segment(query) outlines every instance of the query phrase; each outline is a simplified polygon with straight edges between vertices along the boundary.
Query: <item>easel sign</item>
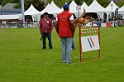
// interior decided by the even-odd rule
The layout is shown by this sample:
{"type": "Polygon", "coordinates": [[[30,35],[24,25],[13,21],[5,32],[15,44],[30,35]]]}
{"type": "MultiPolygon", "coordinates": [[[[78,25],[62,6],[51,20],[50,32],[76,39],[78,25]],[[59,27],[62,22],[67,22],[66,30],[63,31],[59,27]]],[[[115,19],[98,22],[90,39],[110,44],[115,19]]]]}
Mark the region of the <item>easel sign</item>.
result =
{"type": "Polygon", "coordinates": [[[98,50],[98,58],[100,58],[100,27],[99,26],[93,27],[88,27],[80,26],[79,29],[79,40],[80,46],[79,44],[80,48],[80,62],[82,62],[82,53],[85,52],[96,50],[98,50]]]}

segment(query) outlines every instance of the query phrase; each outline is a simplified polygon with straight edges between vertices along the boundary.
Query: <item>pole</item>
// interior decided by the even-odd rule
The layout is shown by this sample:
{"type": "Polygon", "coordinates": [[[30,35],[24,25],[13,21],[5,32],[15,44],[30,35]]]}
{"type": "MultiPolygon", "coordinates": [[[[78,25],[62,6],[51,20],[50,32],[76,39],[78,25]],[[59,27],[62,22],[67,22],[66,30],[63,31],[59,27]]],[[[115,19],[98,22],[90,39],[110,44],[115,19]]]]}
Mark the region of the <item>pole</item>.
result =
{"type": "Polygon", "coordinates": [[[113,4],[111,4],[111,17],[113,21],[113,16],[112,18],[113,14],[113,4]]]}
{"type": "Polygon", "coordinates": [[[23,21],[24,22],[25,22],[24,11],[24,0],[21,0],[21,10],[22,14],[21,18],[23,21]]]}
{"type": "Polygon", "coordinates": [[[79,29],[79,41],[80,53],[80,62],[82,62],[82,52],[81,39],[81,28],[82,26],[80,24],[79,29]]]}
{"type": "MultiPolygon", "coordinates": [[[[99,45],[100,47],[100,26],[98,26],[98,35],[99,45]]],[[[98,58],[100,58],[100,48],[98,51],[98,58]]]]}

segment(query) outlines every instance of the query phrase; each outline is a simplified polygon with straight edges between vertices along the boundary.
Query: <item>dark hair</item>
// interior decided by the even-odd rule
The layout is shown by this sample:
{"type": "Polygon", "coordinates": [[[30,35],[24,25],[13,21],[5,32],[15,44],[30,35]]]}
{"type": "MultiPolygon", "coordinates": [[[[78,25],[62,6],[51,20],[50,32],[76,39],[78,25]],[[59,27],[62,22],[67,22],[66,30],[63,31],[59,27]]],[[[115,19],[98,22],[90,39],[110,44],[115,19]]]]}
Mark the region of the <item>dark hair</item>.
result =
{"type": "Polygon", "coordinates": [[[43,16],[44,15],[48,15],[48,12],[44,12],[43,16]]]}

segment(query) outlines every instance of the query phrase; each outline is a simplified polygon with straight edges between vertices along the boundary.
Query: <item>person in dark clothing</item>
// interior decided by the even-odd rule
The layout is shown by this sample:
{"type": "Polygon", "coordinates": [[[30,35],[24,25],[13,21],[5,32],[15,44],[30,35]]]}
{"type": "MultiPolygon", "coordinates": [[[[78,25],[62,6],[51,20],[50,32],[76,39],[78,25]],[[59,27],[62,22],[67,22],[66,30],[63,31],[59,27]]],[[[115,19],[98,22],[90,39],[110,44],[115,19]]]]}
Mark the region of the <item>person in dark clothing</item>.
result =
{"type": "Polygon", "coordinates": [[[104,17],[104,21],[102,22],[106,23],[107,17],[107,15],[104,11],[103,19],[104,17]]]}

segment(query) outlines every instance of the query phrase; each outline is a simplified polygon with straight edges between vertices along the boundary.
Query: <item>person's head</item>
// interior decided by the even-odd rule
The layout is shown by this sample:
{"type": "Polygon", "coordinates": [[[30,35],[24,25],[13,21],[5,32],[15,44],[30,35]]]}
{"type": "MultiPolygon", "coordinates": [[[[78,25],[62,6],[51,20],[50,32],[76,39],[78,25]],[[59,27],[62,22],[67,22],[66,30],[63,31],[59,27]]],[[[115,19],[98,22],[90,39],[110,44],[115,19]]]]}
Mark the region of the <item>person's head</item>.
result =
{"type": "Polygon", "coordinates": [[[48,18],[48,12],[44,12],[43,16],[45,17],[43,18],[48,18]]]}
{"type": "Polygon", "coordinates": [[[63,7],[64,10],[69,11],[69,5],[68,4],[64,4],[63,7]]]}

